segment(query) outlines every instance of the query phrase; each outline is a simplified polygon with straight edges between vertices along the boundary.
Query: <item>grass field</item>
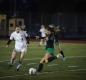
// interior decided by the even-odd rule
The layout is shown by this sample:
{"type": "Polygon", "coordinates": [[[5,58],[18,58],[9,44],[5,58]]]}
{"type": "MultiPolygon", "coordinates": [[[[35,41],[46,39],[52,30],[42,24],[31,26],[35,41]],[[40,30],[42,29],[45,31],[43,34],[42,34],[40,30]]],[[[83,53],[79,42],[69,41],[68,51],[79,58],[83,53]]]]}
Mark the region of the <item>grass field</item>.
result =
{"type": "Polygon", "coordinates": [[[62,43],[62,47],[64,51],[66,56],[66,60],[64,61],[63,61],[59,59],[54,61],[50,63],[45,65],[42,73],[39,74],[34,76],[30,76],[28,73],[29,68],[32,67],[37,67],[37,66],[39,62],[41,57],[44,55],[45,51],[43,46],[41,47],[38,46],[38,42],[30,42],[30,44],[28,48],[28,51],[26,55],[24,60],[23,65],[20,70],[21,71],[16,71],[16,67],[17,61],[15,63],[14,67],[13,67],[10,69],[8,69],[8,65],[10,58],[12,49],[14,48],[14,43],[12,43],[9,47],[9,48],[4,47],[6,46],[6,41],[2,40],[4,41],[0,41],[0,80],[86,80],[86,43],[62,43]]]}

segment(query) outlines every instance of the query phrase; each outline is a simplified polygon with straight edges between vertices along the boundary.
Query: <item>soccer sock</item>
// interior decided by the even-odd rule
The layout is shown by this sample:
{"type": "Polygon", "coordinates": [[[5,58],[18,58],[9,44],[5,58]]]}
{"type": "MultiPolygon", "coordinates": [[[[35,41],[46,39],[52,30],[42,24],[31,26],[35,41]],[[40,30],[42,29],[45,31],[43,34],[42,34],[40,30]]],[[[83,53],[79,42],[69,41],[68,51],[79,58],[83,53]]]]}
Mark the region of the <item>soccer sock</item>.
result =
{"type": "Polygon", "coordinates": [[[59,53],[64,57],[65,57],[64,54],[65,53],[61,50],[59,53]]]}
{"type": "Polygon", "coordinates": [[[37,71],[40,72],[42,71],[43,67],[43,63],[40,63],[38,66],[37,71]]]}
{"type": "Polygon", "coordinates": [[[55,56],[52,57],[49,57],[48,60],[48,62],[50,62],[58,58],[55,56]]]}
{"type": "Polygon", "coordinates": [[[21,68],[22,62],[20,59],[19,62],[16,68],[17,68],[17,71],[19,71],[20,66],[21,68]]]}

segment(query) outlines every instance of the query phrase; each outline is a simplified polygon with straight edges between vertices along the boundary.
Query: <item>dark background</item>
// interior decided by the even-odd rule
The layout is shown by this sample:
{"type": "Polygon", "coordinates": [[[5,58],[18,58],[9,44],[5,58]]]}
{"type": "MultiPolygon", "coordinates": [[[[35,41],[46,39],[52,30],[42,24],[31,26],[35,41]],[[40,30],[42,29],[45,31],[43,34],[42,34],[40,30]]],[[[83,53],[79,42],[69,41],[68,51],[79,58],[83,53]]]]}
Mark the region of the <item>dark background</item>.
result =
{"type": "Polygon", "coordinates": [[[14,11],[14,7],[15,9],[15,11],[21,12],[25,12],[23,13],[31,11],[36,12],[42,12],[49,13],[64,12],[76,12],[74,13],[82,12],[86,12],[86,8],[85,10],[86,6],[86,1],[84,0],[0,0],[0,11],[1,13],[5,12],[6,13],[10,13],[14,11]]]}
{"type": "MultiPolygon", "coordinates": [[[[7,19],[8,19],[14,16],[24,18],[27,31],[29,31],[30,34],[34,35],[39,29],[41,24],[45,24],[46,25],[50,24],[59,25],[64,29],[64,32],[61,34],[65,37],[62,39],[86,39],[86,1],[84,0],[0,0],[0,14],[5,14],[7,15],[7,19]]],[[[7,24],[7,28],[8,30],[8,26],[7,24]]]]}

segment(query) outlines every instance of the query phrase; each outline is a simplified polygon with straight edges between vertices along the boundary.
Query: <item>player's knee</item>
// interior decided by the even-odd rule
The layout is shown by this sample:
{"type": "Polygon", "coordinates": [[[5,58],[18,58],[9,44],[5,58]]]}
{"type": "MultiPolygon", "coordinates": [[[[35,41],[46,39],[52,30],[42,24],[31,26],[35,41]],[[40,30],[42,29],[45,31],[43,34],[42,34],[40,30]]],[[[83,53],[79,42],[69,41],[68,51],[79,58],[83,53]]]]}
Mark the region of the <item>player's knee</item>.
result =
{"type": "Polygon", "coordinates": [[[22,54],[21,53],[20,58],[23,58],[25,56],[22,54]]]}
{"type": "Polygon", "coordinates": [[[15,59],[16,57],[16,55],[12,54],[11,58],[15,59]]]}
{"type": "Polygon", "coordinates": [[[44,64],[44,61],[40,61],[40,64],[44,64]]]}
{"type": "Polygon", "coordinates": [[[48,59],[45,59],[45,63],[47,64],[48,63],[48,59]]]}
{"type": "Polygon", "coordinates": [[[17,58],[13,56],[12,55],[11,59],[14,60],[17,58]]]}
{"type": "Polygon", "coordinates": [[[45,58],[42,58],[40,62],[41,63],[45,63],[45,58]]]}

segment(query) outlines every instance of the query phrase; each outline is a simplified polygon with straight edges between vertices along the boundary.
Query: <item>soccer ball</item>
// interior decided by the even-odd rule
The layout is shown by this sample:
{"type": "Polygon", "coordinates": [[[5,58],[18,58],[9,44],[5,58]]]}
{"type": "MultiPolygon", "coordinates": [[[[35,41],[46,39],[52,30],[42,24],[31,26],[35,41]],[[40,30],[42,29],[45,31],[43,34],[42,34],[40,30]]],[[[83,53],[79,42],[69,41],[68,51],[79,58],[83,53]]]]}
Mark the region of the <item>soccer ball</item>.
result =
{"type": "Polygon", "coordinates": [[[34,68],[30,68],[29,71],[29,75],[35,75],[37,70],[34,68]]]}
{"type": "Polygon", "coordinates": [[[57,58],[62,59],[63,59],[63,56],[61,54],[57,54],[57,58]]]}

